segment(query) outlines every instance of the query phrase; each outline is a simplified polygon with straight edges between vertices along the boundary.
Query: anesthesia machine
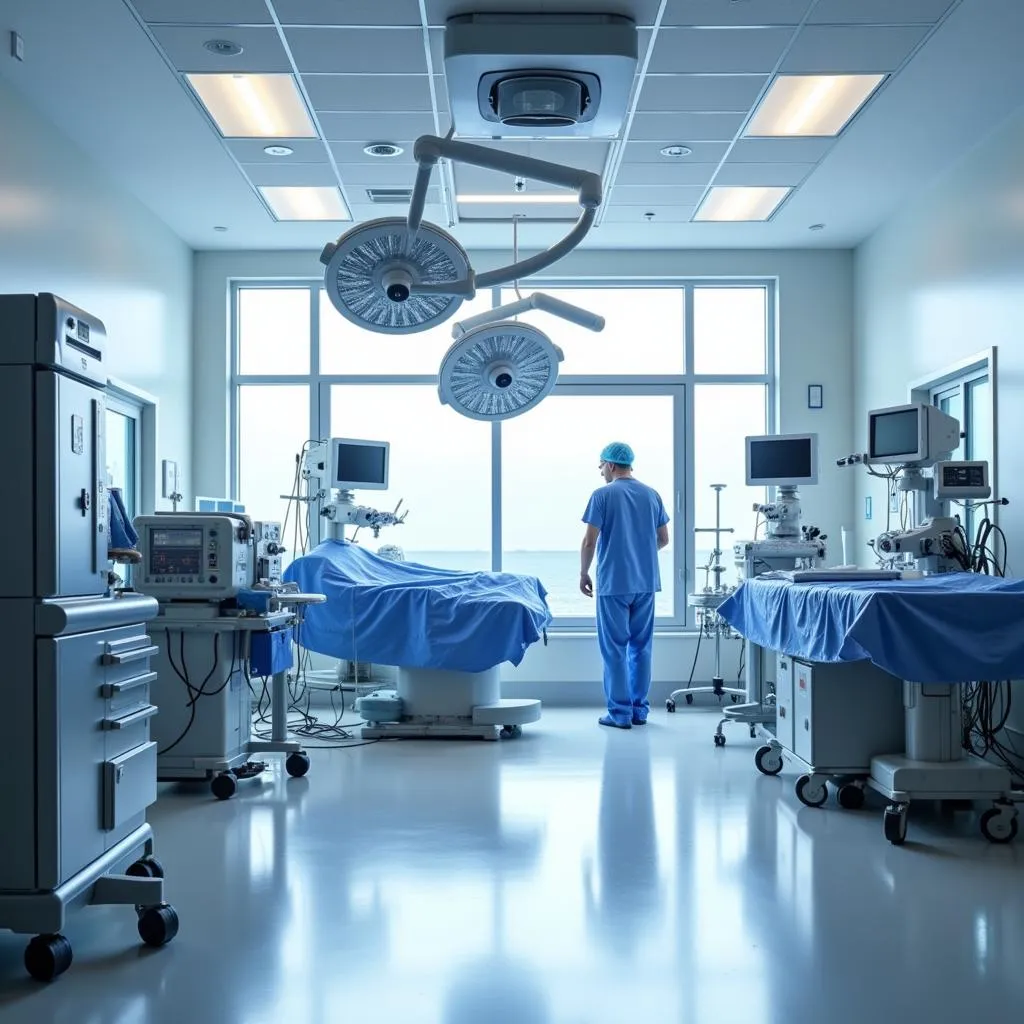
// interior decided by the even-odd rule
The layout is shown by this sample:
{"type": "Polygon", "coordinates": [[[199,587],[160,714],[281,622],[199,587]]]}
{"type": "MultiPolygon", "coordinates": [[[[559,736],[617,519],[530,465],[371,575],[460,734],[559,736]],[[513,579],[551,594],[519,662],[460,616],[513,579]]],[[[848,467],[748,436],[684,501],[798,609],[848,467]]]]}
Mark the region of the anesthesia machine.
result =
{"type": "Polygon", "coordinates": [[[178,915],[163,899],[163,870],[155,857],[146,811],[156,797],[156,744],[149,735],[153,717],[151,656],[156,652],[145,625],[158,614],[152,597],[110,590],[111,548],[120,547],[106,481],[105,433],[106,341],[103,322],[52,294],[0,296],[0,429],[9,442],[4,459],[9,498],[4,504],[5,534],[10,540],[1,599],[8,625],[4,717],[7,732],[0,750],[0,809],[5,837],[0,846],[0,927],[36,935],[25,950],[25,967],[35,979],[50,980],[71,966],[72,950],[62,932],[69,909],[90,904],[122,904],[136,909],[141,939],[152,947],[168,943],[178,931],[178,915]]]}
{"type": "Polygon", "coordinates": [[[1008,842],[1018,830],[1008,759],[985,760],[973,751],[1002,752],[984,694],[1000,680],[1019,679],[1024,671],[1024,638],[1018,625],[1024,615],[1024,582],[984,576],[991,564],[985,551],[969,543],[958,519],[949,514],[948,501],[991,503],[986,463],[948,461],[961,442],[958,422],[932,406],[919,403],[869,413],[869,451],[839,460],[840,465],[863,464],[910,497],[900,530],[886,530],[873,544],[881,570],[772,573],[747,581],[719,610],[747,640],[775,653],[778,718],[775,734],[755,755],[757,769],[773,776],[789,761],[802,770],[796,796],[807,806],[821,806],[828,797],[827,782],[836,782],[842,807],[859,807],[869,786],[891,801],[884,817],[884,836],[896,845],[905,842],[909,804],[915,800],[990,800],[992,806],[980,816],[981,832],[992,842],[1008,842]]]}
{"type": "Polygon", "coordinates": [[[300,501],[321,505],[319,518],[327,523],[327,538],[312,551],[294,560],[283,575],[301,590],[323,592],[327,603],[308,609],[298,631],[301,647],[327,657],[397,667],[397,685],[359,698],[355,707],[366,722],[363,737],[477,737],[518,736],[523,725],[540,718],[540,701],[500,699],[500,664],[505,661],[520,662],[528,646],[541,638],[550,618],[544,589],[536,579],[497,573],[456,572],[395,560],[366,550],[345,535],[345,526],[368,527],[376,538],[383,527],[401,524],[406,516],[357,505],[354,490],[388,488],[390,447],[384,442],[336,438],[307,446],[300,471],[308,492],[300,501]]]}
{"type": "Polygon", "coordinates": [[[257,777],[268,767],[266,762],[249,758],[253,753],[282,753],[289,776],[305,776],[311,763],[300,743],[287,735],[288,675],[293,663],[293,635],[306,606],[324,601],[323,595],[303,593],[281,581],[282,548],[280,523],[255,522],[242,513],[208,514],[169,511],[135,519],[143,562],[136,571],[136,589],[159,602],[159,614],[152,625],[155,647],[153,694],[160,711],[153,723],[153,735],[158,747],[156,766],[160,781],[209,779],[213,793],[222,800],[233,796],[239,781],[257,777]],[[271,679],[272,732],[269,741],[252,738],[252,679],[271,679]]]}
{"type": "MultiPolygon", "coordinates": [[[[732,545],[737,578],[742,581],[776,569],[813,569],[825,559],[827,537],[816,527],[803,525],[799,489],[801,485],[812,486],[818,483],[818,437],[814,434],[751,436],[745,439],[745,482],[748,487],[776,488],[775,501],[753,505],[753,511],[765,519],[765,538],[737,541],[732,545]]],[[[771,725],[776,719],[775,697],[765,682],[764,651],[748,641],[743,641],[744,689],[725,688],[719,677],[716,687],[742,703],[726,708],[714,734],[715,746],[725,746],[724,726],[732,722],[747,725],[753,738],[759,725],[771,725]]],[[[735,590],[720,584],[722,571],[719,533],[724,532],[716,518],[715,586],[690,597],[691,604],[706,609],[713,605],[717,665],[719,637],[735,635],[731,626],[717,611],[735,590]]],[[[670,699],[674,707],[675,692],[670,699]]]]}

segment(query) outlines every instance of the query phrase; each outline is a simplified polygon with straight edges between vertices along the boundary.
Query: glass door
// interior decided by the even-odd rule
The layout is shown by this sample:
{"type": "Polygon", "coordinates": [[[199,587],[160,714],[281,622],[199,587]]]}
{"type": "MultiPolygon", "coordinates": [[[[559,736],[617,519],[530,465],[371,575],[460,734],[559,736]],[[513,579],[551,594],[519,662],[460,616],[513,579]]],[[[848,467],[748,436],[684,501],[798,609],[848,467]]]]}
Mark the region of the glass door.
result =
{"type": "MultiPolygon", "coordinates": [[[[120,489],[126,512],[130,522],[139,514],[141,503],[141,406],[108,393],[106,407],[106,486],[120,489]]],[[[126,585],[130,586],[132,577],[131,566],[123,565],[118,570],[126,585]]]]}

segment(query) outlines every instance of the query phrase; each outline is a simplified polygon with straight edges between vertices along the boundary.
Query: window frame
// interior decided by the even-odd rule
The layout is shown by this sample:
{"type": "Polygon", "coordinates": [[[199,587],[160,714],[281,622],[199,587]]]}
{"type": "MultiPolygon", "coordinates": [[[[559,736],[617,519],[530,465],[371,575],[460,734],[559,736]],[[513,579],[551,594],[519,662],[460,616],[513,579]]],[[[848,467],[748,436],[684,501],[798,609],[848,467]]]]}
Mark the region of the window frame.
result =
{"type": "MultiPolygon", "coordinates": [[[[658,632],[690,631],[695,627],[695,617],[685,598],[696,586],[696,539],[694,533],[695,488],[693,447],[694,427],[693,386],[721,384],[760,384],[766,386],[766,433],[778,430],[777,405],[778,279],[769,277],[703,278],[596,276],[583,277],[545,276],[530,280],[530,289],[670,288],[680,290],[683,303],[683,371],[675,374],[648,374],[560,375],[555,393],[602,394],[672,394],[677,441],[674,454],[675,491],[670,500],[673,523],[673,615],[656,620],[658,632]],[[744,288],[765,288],[765,372],[761,374],[695,374],[693,290],[697,288],[744,288]]],[[[239,388],[246,385],[305,384],[310,388],[310,418],[307,439],[328,436],[330,420],[330,390],[332,385],[437,385],[437,375],[407,374],[320,374],[319,297],[324,286],[322,278],[232,279],[229,286],[230,418],[229,493],[238,500],[239,446],[239,388]],[[310,373],[243,374],[239,373],[239,291],[248,288],[274,289],[308,287],[310,302],[310,373]]],[[[492,485],[491,570],[500,570],[502,551],[501,464],[501,423],[492,424],[492,485]]],[[[566,632],[593,631],[596,620],[591,618],[556,618],[551,629],[566,632]]],[[[500,304],[503,285],[490,289],[492,308],[500,304]]]]}

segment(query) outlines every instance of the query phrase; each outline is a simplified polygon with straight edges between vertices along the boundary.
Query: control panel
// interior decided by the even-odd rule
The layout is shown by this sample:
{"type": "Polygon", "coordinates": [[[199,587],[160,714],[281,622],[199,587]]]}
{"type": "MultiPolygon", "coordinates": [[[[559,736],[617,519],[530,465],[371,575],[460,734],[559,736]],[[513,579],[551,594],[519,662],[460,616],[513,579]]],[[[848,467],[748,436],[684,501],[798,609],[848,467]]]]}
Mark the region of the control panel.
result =
{"type": "Polygon", "coordinates": [[[282,557],[285,550],[282,541],[282,528],[281,523],[258,521],[253,524],[253,538],[256,560],[255,582],[280,582],[282,570],[282,557]]]}
{"type": "Polygon", "coordinates": [[[207,600],[224,600],[256,582],[254,572],[256,563],[250,522],[242,517],[202,514],[167,513],[138,517],[135,522],[143,562],[135,572],[135,590],[162,599],[207,600]]]}
{"type": "Polygon", "coordinates": [[[991,496],[988,462],[982,461],[948,461],[937,463],[934,474],[935,488],[935,499],[942,500],[986,499],[991,496]]]}

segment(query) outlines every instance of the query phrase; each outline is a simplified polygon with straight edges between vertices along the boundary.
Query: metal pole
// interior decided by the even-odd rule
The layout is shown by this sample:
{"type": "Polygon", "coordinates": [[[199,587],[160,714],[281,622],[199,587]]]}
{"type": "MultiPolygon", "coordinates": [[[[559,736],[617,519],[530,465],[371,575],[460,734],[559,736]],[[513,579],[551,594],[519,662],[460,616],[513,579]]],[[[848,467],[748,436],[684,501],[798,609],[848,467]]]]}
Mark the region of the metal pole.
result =
{"type": "Polygon", "coordinates": [[[279,672],[272,675],[272,741],[277,742],[287,741],[288,726],[287,719],[287,673],[279,672]]]}

